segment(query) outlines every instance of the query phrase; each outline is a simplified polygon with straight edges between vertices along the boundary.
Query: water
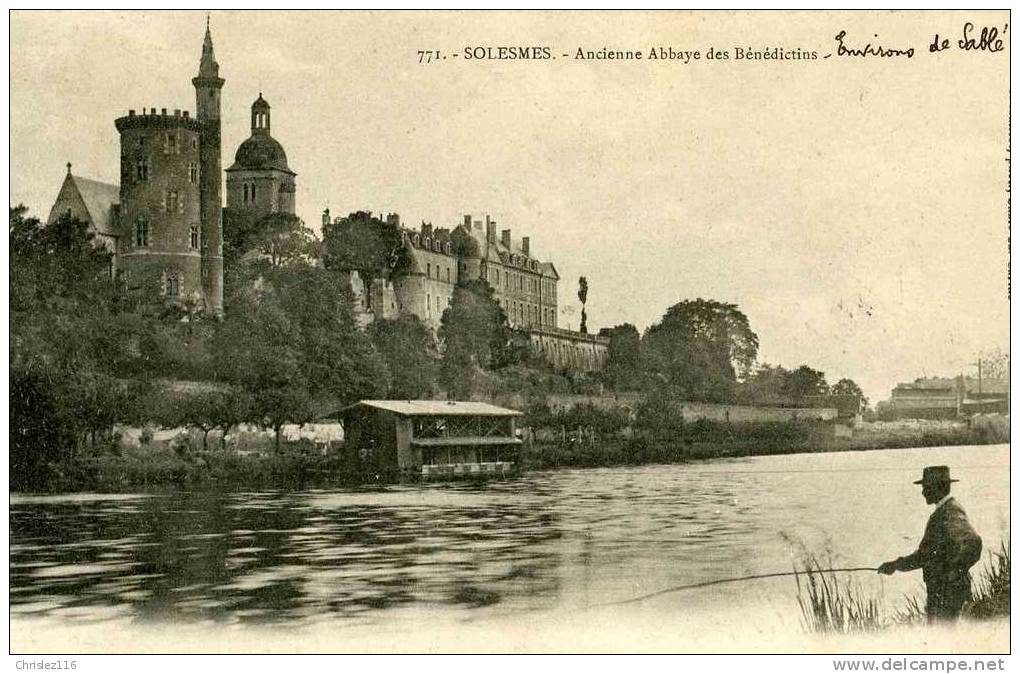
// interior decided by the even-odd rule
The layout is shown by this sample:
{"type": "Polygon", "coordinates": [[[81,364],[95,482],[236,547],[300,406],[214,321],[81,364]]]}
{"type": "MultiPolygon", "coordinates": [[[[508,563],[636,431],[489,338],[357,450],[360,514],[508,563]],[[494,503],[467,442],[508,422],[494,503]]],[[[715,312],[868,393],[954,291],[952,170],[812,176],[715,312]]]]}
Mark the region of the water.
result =
{"type": "MultiPolygon", "coordinates": [[[[496,483],[411,486],[364,490],[212,494],[11,496],[10,596],[12,620],[43,618],[63,624],[183,624],[240,628],[374,628],[421,633],[431,624],[527,624],[593,614],[584,607],[624,599],[678,585],[730,577],[789,570],[805,549],[843,566],[871,566],[914,550],[930,510],[913,483],[924,465],[946,463],[959,480],[953,491],[989,547],[1006,535],[1009,523],[1009,452],[1005,446],[994,446],[757,457],[679,465],[542,472],[496,483]]],[[[659,597],[631,607],[668,617],[680,615],[697,629],[758,614],[779,620],[789,630],[800,629],[792,578],[721,586],[659,597]]],[[[918,573],[884,578],[868,573],[857,580],[895,603],[923,591],[918,573]]]]}

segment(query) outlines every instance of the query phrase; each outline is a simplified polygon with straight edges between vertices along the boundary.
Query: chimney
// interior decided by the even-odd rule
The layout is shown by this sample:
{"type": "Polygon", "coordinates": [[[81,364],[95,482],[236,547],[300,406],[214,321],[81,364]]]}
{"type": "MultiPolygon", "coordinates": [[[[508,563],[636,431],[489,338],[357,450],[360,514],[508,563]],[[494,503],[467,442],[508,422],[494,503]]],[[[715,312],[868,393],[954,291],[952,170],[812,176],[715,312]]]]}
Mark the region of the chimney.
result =
{"type": "Polygon", "coordinates": [[[504,247],[511,250],[511,229],[505,229],[501,231],[501,241],[504,247]]]}
{"type": "Polygon", "coordinates": [[[330,224],[330,208],[325,208],[322,214],[322,226],[326,226],[330,224]]]}
{"type": "Polygon", "coordinates": [[[496,225],[495,221],[488,221],[487,224],[486,238],[488,242],[492,243],[496,243],[496,225]]]}
{"type": "Polygon", "coordinates": [[[523,237],[521,242],[522,244],[522,251],[525,256],[530,256],[530,237],[523,237]]]}

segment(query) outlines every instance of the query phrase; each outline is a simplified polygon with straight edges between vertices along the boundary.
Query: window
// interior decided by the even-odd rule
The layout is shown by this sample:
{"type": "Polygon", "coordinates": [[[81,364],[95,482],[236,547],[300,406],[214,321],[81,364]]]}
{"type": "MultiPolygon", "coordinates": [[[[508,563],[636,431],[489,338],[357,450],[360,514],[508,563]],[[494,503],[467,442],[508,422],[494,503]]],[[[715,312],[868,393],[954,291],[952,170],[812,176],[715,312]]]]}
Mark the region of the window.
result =
{"type": "Polygon", "coordinates": [[[249,199],[249,187],[247,183],[246,182],[243,186],[243,203],[247,203],[249,199]]]}
{"type": "Polygon", "coordinates": [[[148,181],[149,171],[149,161],[147,158],[143,158],[136,161],[136,179],[140,182],[148,181]]]}
{"type": "Polygon", "coordinates": [[[257,184],[253,183],[250,185],[250,189],[251,201],[254,203],[256,200],[256,185],[257,184]]]}
{"type": "Polygon", "coordinates": [[[172,275],[165,278],[165,293],[167,297],[175,298],[180,296],[180,286],[178,276],[172,275]]]}
{"type": "Polygon", "coordinates": [[[193,138],[191,141],[191,147],[194,151],[198,149],[198,142],[197,138],[193,138]]]}
{"type": "Polygon", "coordinates": [[[195,162],[191,162],[189,165],[189,179],[192,184],[198,184],[198,164],[195,162]]]}
{"type": "Polygon", "coordinates": [[[190,247],[193,249],[198,249],[200,245],[200,229],[198,225],[192,225],[190,228],[190,247]]]}
{"type": "Polygon", "coordinates": [[[427,293],[426,300],[427,315],[431,316],[431,295],[427,293]]]}
{"type": "Polygon", "coordinates": [[[134,240],[136,247],[147,247],[149,244],[149,222],[143,217],[139,217],[135,224],[134,240]]]}
{"type": "Polygon", "coordinates": [[[167,190],[165,197],[165,212],[170,213],[175,213],[181,210],[182,205],[180,200],[180,196],[178,190],[167,190]]]}
{"type": "Polygon", "coordinates": [[[451,270],[449,266],[447,266],[446,269],[446,281],[450,283],[451,277],[451,270]]]}
{"type": "Polygon", "coordinates": [[[178,138],[175,132],[166,133],[165,140],[165,154],[176,154],[178,151],[178,138]]]}
{"type": "Polygon", "coordinates": [[[429,262],[427,265],[427,278],[431,279],[431,265],[429,262]]]}
{"type": "Polygon", "coordinates": [[[498,267],[495,271],[495,281],[497,285],[499,284],[500,280],[500,275],[498,267]]]}

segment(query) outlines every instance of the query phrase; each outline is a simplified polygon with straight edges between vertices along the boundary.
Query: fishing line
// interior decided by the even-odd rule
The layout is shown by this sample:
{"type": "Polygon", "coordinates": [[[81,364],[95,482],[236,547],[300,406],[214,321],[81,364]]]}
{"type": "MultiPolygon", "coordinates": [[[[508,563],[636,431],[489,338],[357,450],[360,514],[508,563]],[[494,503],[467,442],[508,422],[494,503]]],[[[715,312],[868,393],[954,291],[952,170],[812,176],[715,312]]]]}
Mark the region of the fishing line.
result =
{"type": "Polygon", "coordinates": [[[850,567],[844,568],[813,569],[809,571],[796,571],[761,574],[709,581],[673,587],[619,601],[608,602],[586,606],[583,610],[634,603],[670,593],[681,591],[706,587],[723,584],[740,582],[753,580],[824,573],[872,571],[877,571],[878,567],[850,567]]]}

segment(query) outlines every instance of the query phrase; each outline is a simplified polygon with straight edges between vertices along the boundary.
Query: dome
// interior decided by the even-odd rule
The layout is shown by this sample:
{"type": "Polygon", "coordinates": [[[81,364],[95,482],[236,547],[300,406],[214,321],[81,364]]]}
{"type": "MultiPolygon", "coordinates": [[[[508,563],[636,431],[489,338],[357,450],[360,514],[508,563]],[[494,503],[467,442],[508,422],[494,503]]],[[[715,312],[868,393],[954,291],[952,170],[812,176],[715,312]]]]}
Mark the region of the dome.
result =
{"type": "Polygon", "coordinates": [[[251,136],[240,145],[235,155],[235,162],[231,169],[243,169],[256,170],[275,169],[290,172],[285,151],[280,143],[266,133],[259,133],[251,136]]]}

